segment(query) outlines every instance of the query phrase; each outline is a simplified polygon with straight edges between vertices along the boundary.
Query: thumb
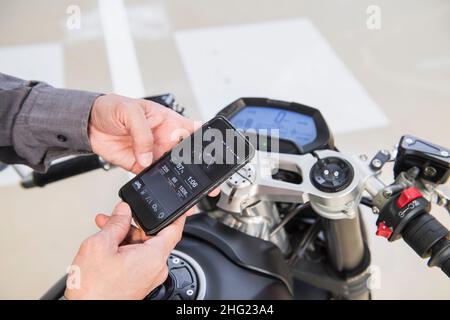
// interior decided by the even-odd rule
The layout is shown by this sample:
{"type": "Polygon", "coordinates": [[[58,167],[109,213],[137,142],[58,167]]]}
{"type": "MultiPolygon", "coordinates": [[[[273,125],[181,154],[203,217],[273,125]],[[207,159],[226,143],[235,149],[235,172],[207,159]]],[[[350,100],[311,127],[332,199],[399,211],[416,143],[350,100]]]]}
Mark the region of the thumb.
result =
{"type": "MultiPolygon", "coordinates": [[[[120,202],[115,208],[110,218],[106,222],[103,226],[101,232],[108,236],[108,237],[116,247],[125,239],[131,226],[131,210],[129,206],[124,202],[120,202]]],[[[95,223],[100,222],[105,222],[103,221],[97,221],[97,218],[95,223]]]]}
{"type": "Polygon", "coordinates": [[[186,218],[186,215],[183,215],[163,229],[157,234],[153,237],[145,241],[144,244],[149,245],[150,250],[155,250],[165,261],[170,253],[181,239],[186,218]]]}
{"type": "Polygon", "coordinates": [[[149,125],[145,115],[145,111],[141,108],[140,104],[135,107],[129,108],[128,107],[126,113],[127,117],[126,126],[129,131],[132,138],[133,144],[133,150],[137,161],[143,168],[148,167],[152,163],[153,159],[153,155],[152,151],[153,147],[153,136],[149,125]]]}
{"type": "Polygon", "coordinates": [[[103,228],[106,224],[110,218],[110,216],[103,214],[97,214],[95,218],[95,221],[96,225],[99,229],[103,229],[103,228]]]}

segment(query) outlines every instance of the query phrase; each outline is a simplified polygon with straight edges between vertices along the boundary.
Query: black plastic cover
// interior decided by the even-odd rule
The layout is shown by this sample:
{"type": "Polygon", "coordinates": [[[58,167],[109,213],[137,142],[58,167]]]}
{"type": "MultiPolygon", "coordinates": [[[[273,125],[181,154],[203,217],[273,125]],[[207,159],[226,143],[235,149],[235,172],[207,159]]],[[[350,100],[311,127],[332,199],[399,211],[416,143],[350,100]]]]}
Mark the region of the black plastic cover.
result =
{"type": "Polygon", "coordinates": [[[422,197],[414,200],[407,206],[403,208],[398,208],[397,203],[398,198],[400,197],[400,192],[392,197],[388,203],[382,208],[379,214],[377,221],[377,226],[380,222],[384,222],[386,226],[392,228],[393,232],[388,241],[394,241],[400,239],[403,231],[410,222],[415,218],[420,215],[425,214],[431,210],[431,205],[426,199],[422,197]]]}
{"type": "Polygon", "coordinates": [[[410,135],[404,135],[401,139],[399,143],[397,155],[394,168],[394,173],[396,177],[402,172],[408,171],[411,167],[416,167],[420,169],[420,178],[439,184],[444,184],[448,179],[450,175],[450,149],[445,148],[415,137],[410,135]]]}
{"type": "Polygon", "coordinates": [[[281,281],[291,294],[293,293],[293,281],[290,271],[280,250],[272,243],[258,238],[252,237],[225,225],[210,217],[206,214],[198,214],[188,219],[184,231],[185,235],[201,239],[203,242],[215,247],[236,265],[256,273],[281,281]]]}
{"type": "Polygon", "coordinates": [[[326,157],[328,158],[319,159],[311,169],[310,176],[311,181],[316,188],[324,192],[332,193],[342,191],[350,185],[354,177],[354,171],[352,165],[344,159],[336,157],[326,157]]]}

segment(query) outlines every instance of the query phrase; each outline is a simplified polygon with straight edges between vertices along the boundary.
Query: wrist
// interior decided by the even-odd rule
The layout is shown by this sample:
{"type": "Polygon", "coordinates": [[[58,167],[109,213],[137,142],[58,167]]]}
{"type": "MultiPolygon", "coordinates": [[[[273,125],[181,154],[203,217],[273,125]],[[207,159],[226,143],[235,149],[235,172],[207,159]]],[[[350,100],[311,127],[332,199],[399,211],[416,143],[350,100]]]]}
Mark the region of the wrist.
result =
{"type": "Polygon", "coordinates": [[[26,159],[32,166],[41,168],[52,160],[68,153],[80,152],[91,151],[88,135],[88,124],[91,110],[94,101],[100,94],[74,90],[57,89],[44,84],[39,84],[33,88],[16,118],[13,130],[13,138],[15,149],[19,156],[26,159]]]}

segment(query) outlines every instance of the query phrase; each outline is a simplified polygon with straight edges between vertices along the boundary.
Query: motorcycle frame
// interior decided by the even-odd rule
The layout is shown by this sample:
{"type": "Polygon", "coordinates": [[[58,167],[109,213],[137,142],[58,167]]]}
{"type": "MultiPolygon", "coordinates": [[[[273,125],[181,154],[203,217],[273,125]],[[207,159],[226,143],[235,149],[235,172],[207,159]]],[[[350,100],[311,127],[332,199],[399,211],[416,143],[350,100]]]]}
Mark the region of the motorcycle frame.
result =
{"type": "MultiPolygon", "coordinates": [[[[248,216],[248,209],[252,208],[253,216],[268,217],[265,209],[259,215],[257,210],[261,210],[261,203],[270,203],[280,202],[304,204],[309,202],[313,210],[322,220],[323,229],[328,243],[328,262],[332,268],[328,268],[326,264],[314,265],[301,258],[291,267],[294,277],[331,292],[333,296],[348,299],[370,299],[369,278],[370,254],[365,235],[365,228],[362,221],[360,206],[362,196],[365,191],[373,196],[386,186],[378,178],[380,171],[371,168],[369,163],[358,157],[349,157],[342,153],[332,150],[320,150],[311,154],[299,155],[272,153],[258,151],[251,163],[246,165],[254,167],[250,171],[255,174],[249,175],[247,180],[239,180],[239,176],[233,176],[221,188],[221,197],[216,205],[227,214],[219,216],[222,222],[249,234],[274,242],[282,251],[286,251],[279,240],[270,234],[270,230],[274,230],[279,222],[279,218],[265,219],[267,224],[254,230],[242,224],[243,217],[248,216]],[[340,192],[328,193],[321,191],[314,187],[309,178],[309,173],[312,167],[318,160],[327,157],[336,157],[346,160],[352,165],[354,172],[354,177],[349,186],[340,192]],[[273,179],[273,174],[279,169],[296,172],[303,177],[302,182],[298,184],[290,183],[273,179]],[[254,206],[260,207],[255,211],[254,206]]],[[[281,238],[286,239],[285,231],[280,229],[281,238]]],[[[279,215],[275,210],[273,216],[279,215]]]]}

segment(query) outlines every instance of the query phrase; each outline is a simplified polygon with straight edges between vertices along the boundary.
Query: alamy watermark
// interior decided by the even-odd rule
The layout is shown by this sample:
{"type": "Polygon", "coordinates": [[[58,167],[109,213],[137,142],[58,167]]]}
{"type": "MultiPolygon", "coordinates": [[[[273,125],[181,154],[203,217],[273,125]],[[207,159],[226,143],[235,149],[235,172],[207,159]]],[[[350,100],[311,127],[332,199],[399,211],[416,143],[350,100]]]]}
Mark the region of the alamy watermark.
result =
{"type": "Polygon", "coordinates": [[[366,12],[367,16],[366,23],[366,27],[370,30],[380,30],[381,28],[381,9],[379,6],[375,5],[371,5],[367,7],[366,12]]]}
{"type": "Polygon", "coordinates": [[[66,27],[70,30],[77,30],[81,29],[81,10],[80,6],[76,5],[69,5],[66,10],[66,14],[68,15],[66,22],[66,27]]]}
{"type": "Polygon", "coordinates": [[[79,290],[81,287],[81,270],[79,266],[75,265],[70,265],[67,269],[66,271],[67,275],[66,287],[70,290],[79,290]]]}
{"type": "Polygon", "coordinates": [[[377,290],[381,289],[381,269],[379,266],[375,265],[370,265],[367,271],[370,275],[366,283],[368,289],[373,290],[377,290]]]}

